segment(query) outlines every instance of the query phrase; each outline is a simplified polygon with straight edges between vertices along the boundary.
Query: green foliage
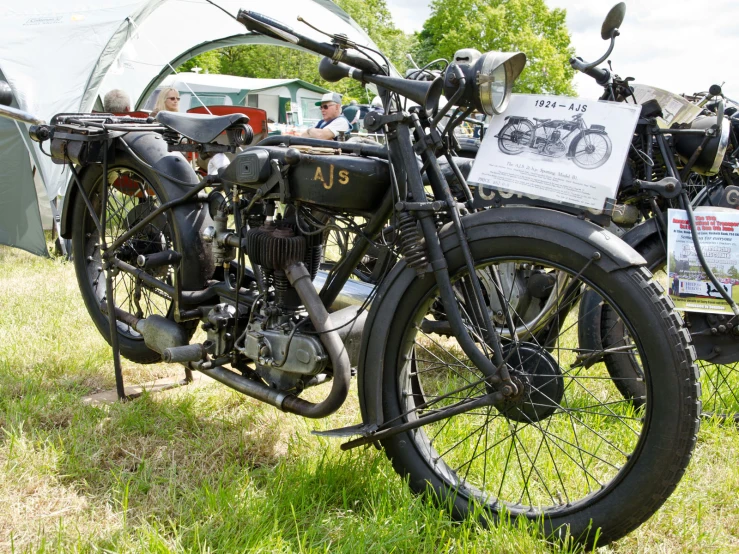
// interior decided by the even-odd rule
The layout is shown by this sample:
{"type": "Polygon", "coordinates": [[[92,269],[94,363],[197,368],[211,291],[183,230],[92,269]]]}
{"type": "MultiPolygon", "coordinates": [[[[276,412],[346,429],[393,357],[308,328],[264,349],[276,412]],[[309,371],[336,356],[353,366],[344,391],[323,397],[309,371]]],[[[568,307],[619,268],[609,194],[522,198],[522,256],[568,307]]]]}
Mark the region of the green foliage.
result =
{"type": "MultiPolygon", "coordinates": [[[[198,55],[179,67],[177,71],[188,71],[195,67],[200,67],[209,73],[217,73],[256,78],[297,78],[343,94],[345,101],[356,99],[361,102],[369,102],[371,94],[364,91],[361,84],[348,78],[336,83],[329,83],[320,78],[318,71],[319,58],[314,55],[290,48],[264,45],[255,46],[239,45],[208,52],[198,55]]],[[[401,72],[407,65],[404,55],[414,49],[415,39],[412,35],[407,35],[394,26],[391,15],[384,0],[337,0],[337,4],[349,14],[358,24],[364,28],[380,49],[401,72]]],[[[328,32],[335,30],[324,28],[320,21],[310,22],[328,32]]],[[[289,25],[295,25],[290,21],[284,21],[289,25]]]]}
{"type": "Polygon", "coordinates": [[[527,55],[528,61],[526,68],[517,81],[514,92],[526,93],[575,94],[571,82],[575,72],[570,67],[568,61],[574,54],[565,22],[565,10],[548,8],[543,0],[434,0],[431,4],[432,13],[418,36],[417,56],[425,63],[439,57],[449,60],[459,48],[475,48],[481,51],[521,51],[527,55]]]}

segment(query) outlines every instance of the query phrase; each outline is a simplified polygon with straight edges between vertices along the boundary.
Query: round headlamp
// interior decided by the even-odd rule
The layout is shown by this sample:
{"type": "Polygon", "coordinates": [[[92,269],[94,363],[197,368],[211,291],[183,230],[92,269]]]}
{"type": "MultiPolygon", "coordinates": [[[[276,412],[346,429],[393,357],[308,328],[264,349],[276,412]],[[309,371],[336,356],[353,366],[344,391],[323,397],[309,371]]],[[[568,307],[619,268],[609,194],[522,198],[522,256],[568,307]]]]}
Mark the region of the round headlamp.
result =
{"type": "MultiPolygon", "coordinates": [[[[698,157],[691,170],[702,175],[711,176],[718,173],[729,143],[730,125],[728,118],[723,118],[721,128],[716,136],[711,137],[698,157]]],[[[702,143],[704,137],[700,135],[687,135],[674,134],[673,139],[676,151],[682,162],[687,162],[702,143]]],[[[717,116],[697,117],[691,122],[689,128],[694,129],[707,129],[717,124],[717,116]]]]}
{"type": "Polygon", "coordinates": [[[515,80],[519,76],[526,64],[526,56],[522,53],[487,52],[480,57],[475,64],[477,71],[475,71],[475,94],[480,111],[488,115],[500,114],[506,109],[515,80]]]}
{"type": "Polygon", "coordinates": [[[526,65],[526,56],[522,53],[489,52],[482,54],[474,49],[462,49],[455,53],[453,62],[447,67],[444,77],[444,95],[449,98],[453,97],[458,89],[460,75],[465,77],[465,92],[456,104],[473,107],[486,115],[493,115],[500,114],[506,109],[514,83],[526,65]]]}

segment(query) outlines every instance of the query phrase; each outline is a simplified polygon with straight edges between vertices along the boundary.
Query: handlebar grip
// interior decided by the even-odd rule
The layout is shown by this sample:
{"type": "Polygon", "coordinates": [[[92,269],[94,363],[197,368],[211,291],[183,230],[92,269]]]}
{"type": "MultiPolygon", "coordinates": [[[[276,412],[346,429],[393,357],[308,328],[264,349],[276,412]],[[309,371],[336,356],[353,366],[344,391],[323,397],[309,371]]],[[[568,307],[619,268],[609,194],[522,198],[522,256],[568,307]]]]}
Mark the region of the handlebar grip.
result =
{"type": "Polygon", "coordinates": [[[245,10],[238,10],[237,20],[245,26],[248,30],[256,32],[284,41],[289,42],[326,57],[346,63],[369,74],[376,74],[379,70],[377,64],[367,58],[355,55],[342,50],[337,54],[339,47],[333,44],[316,41],[298,33],[279,22],[256,12],[245,10]]]}
{"type": "Polygon", "coordinates": [[[596,83],[602,86],[606,85],[610,78],[610,73],[608,69],[602,68],[592,67],[594,68],[587,68],[583,70],[583,73],[595,79],[596,83]]]}

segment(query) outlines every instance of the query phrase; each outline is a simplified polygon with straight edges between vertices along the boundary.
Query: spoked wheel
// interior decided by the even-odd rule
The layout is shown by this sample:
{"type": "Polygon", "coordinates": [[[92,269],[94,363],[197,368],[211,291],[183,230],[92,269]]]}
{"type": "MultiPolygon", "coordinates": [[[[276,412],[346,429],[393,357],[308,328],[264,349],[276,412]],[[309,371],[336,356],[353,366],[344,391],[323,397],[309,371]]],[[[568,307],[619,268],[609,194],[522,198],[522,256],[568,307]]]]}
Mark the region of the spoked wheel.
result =
{"type": "MultiPolygon", "coordinates": [[[[532,329],[516,342],[503,339],[503,353],[519,393],[503,402],[483,401],[476,408],[386,439],[383,444],[396,470],[407,477],[415,492],[432,492],[434,497],[452,505],[456,516],[464,516],[479,506],[493,518],[505,515],[541,522],[545,534],[563,536],[567,531],[580,542],[592,544],[600,526],[599,545],[618,539],[651,516],[671,493],[688,462],[697,430],[698,394],[695,370],[680,321],[647,270],[632,267],[607,273],[565,249],[554,252],[534,240],[480,239],[471,243],[478,273],[497,266],[503,274],[512,267],[553,278],[552,288],[565,291],[536,327],[551,330],[542,334],[532,329]],[[584,293],[594,290],[614,312],[630,340],[627,350],[582,349],[578,346],[578,302],[584,293]],[[644,402],[638,406],[624,398],[603,362],[606,356],[625,355],[638,362],[645,389],[644,402]]],[[[384,356],[383,413],[385,422],[410,422],[489,395],[493,390],[453,337],[434,334],[432,322],[440,318],[437,285],[430,279],[417,279],[409,285],[387,331],[388,343],[384,356]]],[[[464,288],[468,279],[460,255],[451,269],[456,288],[464,288]]],[[[479,343],[482,333],[460,300],[460,307],[471,337],[479,343]]],[[[517,294],[509,279],[502,291],[505,298],[512,299],[517,294]]],[[[525,321],[512,302],[508,303],[515,321],[525,321]]]]}
{"type": "MultiPolygon", "coordinates": [[[[117,152],[118,163],[109,166],[108,176],[104,177],[100,166],[89,166],[81,179],[98,217],[102,215],[103,185],[107,187],[105,242],[109,246],[135,225],[151,214],[163,202],[158,183],[134,162],[128,163],[124,152],[117,152]]],[[[81,293],[87,308],[100,333],[110,342],[108,317],[101,309],[101,304],[106,298],[106,281],[101,254],[101,236],[82,197],[78,194],[74,208],[72,239],[75,269],[81,293]]],[[[171,316],[172,298],[162,291],[148,286],[140,278],[123,271],[117,271],[112,279],[115,306],[139,318],[145,318],[151,315],[171,316]]],[[[173,231],[167,213],[156,217],[117,249],[116,258],[136,267],[138,255],[150,255],[173,248],[173,231]]],[[[140,363],[151,363],[162,360],[160,355],[146,346],[141,335],[131,326],[118,320],[117,327],[121,354],[130,360],[140,363]]],[[[173,285],[172,269],[168,266],[145,270],[150,275],[168,284],[173,285]]],[[[194,332],[194,327],[189,325],[190,332],[194,332]]]]}
{"type": "MultiPolygon", "coordinates": [[[[550,333],[553,322],[551,315],[557,310],[562,310],[561,299],[571,281],[566,274],[518,263],[501,263],[479,269],[476,273],[479,279],[491,320],[499,333],[505,339],[510,339],[512,334],[507,324],[506,310],[510,311],[515,333],[519,340],[529,341],[534,335],[543,341],[546,334],[550,333]],[[492,269],[497,269],[497,277],[500,281],[502,290],[508,291],[501,303],[501,296],[496,291],[496,274],[492,269]]],[[[423,321],[423,330],[442,335],[452,335],[451,328],[443,312],[440,299],[435,305],[434,321],[428,318],[423,321]]],[[[471,290],[464,285],[468,282],[463,280],[455,283],[454,292],[463,307],[469,314],[471,290]]],[[[565,320],[561,318],[556,321],[561,323],[565,320]]]]}
{"type": "Polygon", "coordinates": [[[521,153],[530,143],[534,132],[534,127],[529,121],[523,120],[517,120],[506,124],[501,130],[498,135],[498,145],[500,150],[507,154],[513,155],[521,153]]]}
{"type": "MultiPolygon", "coordinates": [[[[323,258],[320,266],[322,270],[329,271],[335,267],[353,247],[355,242],[359,238],[356,234],[343,229],[338,229],[332,225],[325,233],[324,237],[323,252],[323,258]]],[[[353,277],[367,283],[373,282],[373,274],[380,254],[378,248],[372,244],[352,273],[353,277]]]]}
{"type": "Polygon", "coordinates": [[[575,165],[584,169],[594,169],[600,167],[607,161],[610,156],[612,148],[612,144],[610,139],[607,135],[598,133],[593,133],[585,131],[574,139],[572,149],[572,160],[575,165]]]}
{"type": "MultiPolygon", "coordinates": [[[[701,381],[703,414],[707,416],[716,416],[722,419],[739,420],[739,356],[730,356],[732,351],[739,353],[739,337],[730,333],[715,335],[710,333],[711,326],[702,321],[707,315],[696,313],[686,314],[692,324],[690,328],[694,333],[703,330],[695,339],[698,355],[704,355],[705,359],[698,359],[701,381]],[[722,353],[732,361],[717,362],[715,353],[722,353]]],[[[646,387],[642,379],[641,368],[637,361],[630,354],[605,357],[607,367],[625,397],[630,399],[637,405],[641,404],[646,396],[646,387]]],[[[599,328],[602,344],[610,350],[619,349],[630,349],[630,339],[624,332],[623,327],[610,309],[597,310],[598,298],[587,298],[586,303],[591,304],[593,309],[590,313],[596,317],[585,328],[599,328]]],[[[666,261],[664,247],[657,236],[640,243],[636,248],[644,257],[651,270],[658,274],[664,272],[666,261]]],[[[721,328],[720,322],[715,322],[714,327],[721,328]]],[[[725,324],[730,319],[727,315],[725,324]]]]}

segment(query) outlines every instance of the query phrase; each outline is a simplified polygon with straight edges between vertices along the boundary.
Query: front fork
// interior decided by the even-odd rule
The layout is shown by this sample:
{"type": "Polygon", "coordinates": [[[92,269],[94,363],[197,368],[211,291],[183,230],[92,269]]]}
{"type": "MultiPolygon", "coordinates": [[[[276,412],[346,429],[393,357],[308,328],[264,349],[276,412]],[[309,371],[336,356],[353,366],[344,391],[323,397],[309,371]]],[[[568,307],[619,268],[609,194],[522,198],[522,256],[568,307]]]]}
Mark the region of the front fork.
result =
{"type": "Polygon", "coordinates": [[[517,394],[517,387],[510,377],[503,353],[499,334],[490,317],[460,216],[457,203],[438,165],[432,142],[424,132],[416,113],[405,115],[402,121],[389,126],[387,137],[394,166],[407,168],[408,192],[412,203],[400,201],[395,210],[402,211],[411,208],[417,216],[425,242],[425,248],[429,266],[435,277],[441,298],[450,326],[462,349],[476,367],[480,369],[489,383],[507,397],[517,394]],[[492,361],[470,336],[458,305],[436,226],[433,209],[422,209],[429,204],[417,162],[411,136],[411,125],[415,130],[416,145],[422,147],[419,152],[424,166],[428,166],[429,179],[437,199],[441,199],[451,218],[453,228],[458,237],[468,270],[470,284],[471,316],[479,323],[486,343],[492,350],[492,361]]]}

